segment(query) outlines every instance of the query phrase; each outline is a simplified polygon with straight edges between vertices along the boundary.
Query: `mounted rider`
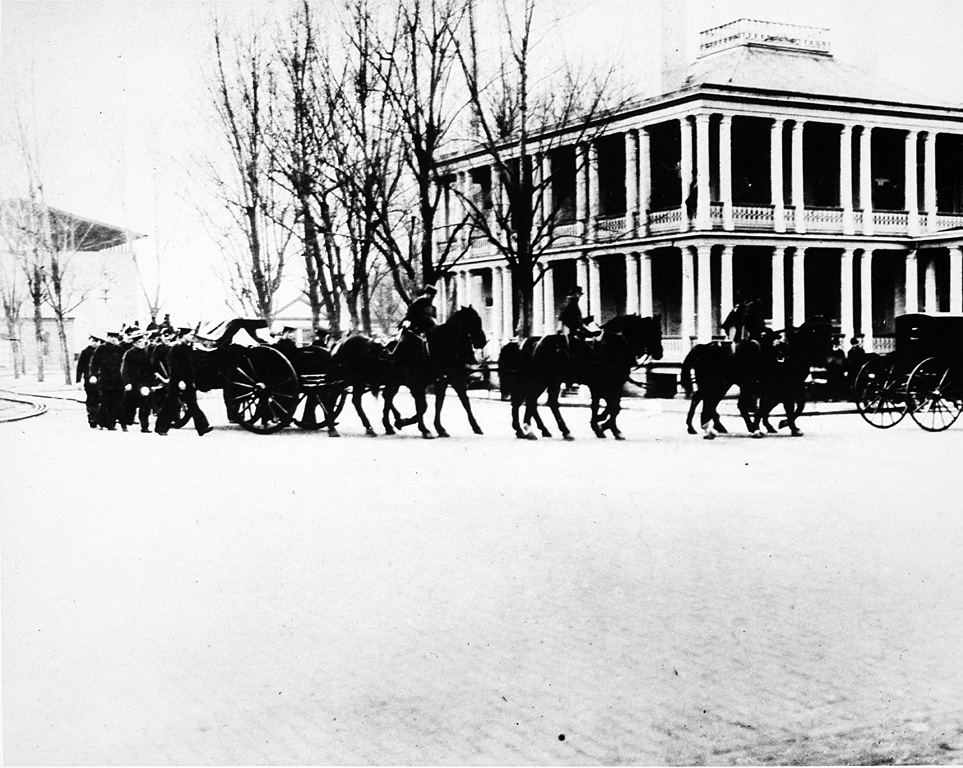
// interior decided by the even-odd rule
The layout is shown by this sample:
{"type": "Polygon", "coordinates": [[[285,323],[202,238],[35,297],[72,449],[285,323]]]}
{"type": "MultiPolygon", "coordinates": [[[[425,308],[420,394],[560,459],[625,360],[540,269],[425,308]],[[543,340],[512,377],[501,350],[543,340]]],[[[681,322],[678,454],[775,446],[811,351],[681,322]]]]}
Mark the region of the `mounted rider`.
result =
{"type": "Polygon", "coordinates": [[[738,342],[746,340],[760,341],[766,329],[762,303],[757,299],[751,299],[746,301],[741,300],[737,302],[722,324],[722,329],[726,332],[729,342],[738,342]]]}
{"type": "Polygon", "coordinates": [[[419,341],[425,358],[428,354],[427,334],[437,325],[437,311],[433,302],[438,290],[434,285],[430,284],[424,286],[409,306],[403,319],[400,324],[401,336],[392,347],[391,355],[395,354],[401,346],[405,334],[411,334],[419,341]]]}

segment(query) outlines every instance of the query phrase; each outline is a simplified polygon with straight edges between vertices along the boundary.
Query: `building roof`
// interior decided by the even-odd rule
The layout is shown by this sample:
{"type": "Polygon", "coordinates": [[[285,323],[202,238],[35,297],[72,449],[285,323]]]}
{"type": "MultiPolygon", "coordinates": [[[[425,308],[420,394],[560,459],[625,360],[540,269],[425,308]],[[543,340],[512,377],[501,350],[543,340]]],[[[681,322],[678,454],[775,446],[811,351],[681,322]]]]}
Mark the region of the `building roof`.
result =
{"type": "MultiPolygon", "coordinates": [[[[126,244],[146,235],[51,207],[47,207],[51,230],[55,237],[70,236],[71,246],[70,250],[85,251],[98,251],[126,244]]],[[[31,203],[23,198],[3,201],[2,205],[21,209],[29,209],[31,203]]]]}
{"type": "Polygon", "coordinates": [[[893,104],[954,107],[959,104],[935,102],[933,98],[888,81],[858,67],[838,61],[831,54],[827,30],[746,19],[740,20],[703,32],[699,58],[685,71],[677,89],[703,88],[742,91],[771,92],[893,104]]]}

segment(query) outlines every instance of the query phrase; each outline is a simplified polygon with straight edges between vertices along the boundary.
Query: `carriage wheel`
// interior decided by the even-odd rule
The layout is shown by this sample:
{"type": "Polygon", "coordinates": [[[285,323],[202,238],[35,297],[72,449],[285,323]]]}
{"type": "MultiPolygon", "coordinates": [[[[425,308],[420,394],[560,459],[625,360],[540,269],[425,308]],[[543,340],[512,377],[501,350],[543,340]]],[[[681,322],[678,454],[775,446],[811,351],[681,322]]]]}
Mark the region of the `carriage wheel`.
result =
{"type": "Polygon", "coordinates": [[[911,417],[922,429],[932,432],[942,431],[950,427],[958,418],[963,410],[963,378],[960,373],[947,367],[947,365],[936,358],[928,358],[919,363],[912,373],[907,384],[907,398],[911,417]]]}
{"type": "Polygon", "coordinates": [[[331,426],[343,409],[347,396],[346,390],[339,390],[313,389],[303,390],[298,402],[294,415],[293,421],[299,428],[310,431],[314,431],[331,426]]]}
{"type": "MultiPolygon", "coordinates": [[[[190,421],[191,417],[186,404],[182,397],[178,397],[178,408],[177,412],[171,423],[171,427],[177,429],[183,428],[190,421]]],[[[162,388],[156,392],[156,396],[152,395],[153,405],[152,411],[155,416],[158,415],[167,397],[168,383],[162,383],[162,388]]],[[[155,361],[156,374],[163,378],[163,382],[168,382],[170,378],[170,371],[168,363],[165,359],[159,359],[155,361]]]]}
{"type": "Polygon", "coordinates": [[[884,429],[893,427],[901,421],[906,414],[907,408],[903,378],[897,374],[895,363],[884,359],[868,361],[858,373],[854,387],[857,409],[863,419],[876,428],[884,429]]]}
{"type": "Polygon", "coordinates": [[[289,361],[278,351],[266,346],[248,348],[241,353],[234,364],[225,373],[226,384],[224,388],[226,406],[243,428],[259,434],[267,434],[279,431],[291,423],[298,403],[299,389],[297,376],[289,361]]]}

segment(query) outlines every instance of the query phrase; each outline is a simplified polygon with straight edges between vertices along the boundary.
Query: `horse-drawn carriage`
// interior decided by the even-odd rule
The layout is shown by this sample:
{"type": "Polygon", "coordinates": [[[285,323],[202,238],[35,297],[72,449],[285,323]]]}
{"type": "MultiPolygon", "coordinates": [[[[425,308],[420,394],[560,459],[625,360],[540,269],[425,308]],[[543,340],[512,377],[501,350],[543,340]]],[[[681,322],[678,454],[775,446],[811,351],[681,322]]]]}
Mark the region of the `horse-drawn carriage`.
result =
{"type": "Polygon", "coordinates": [[[860,415],[872,426],[883,429],[895,426],[908,414],[924,430],[934,432],[945,430],[955,422],[963,409],[963,314],[931,314],[913,313],[896,317],[896,342],[894,352],[883,355],[870,355],[853,382],[854,398],[860,415]]]}
{"type": "MultiPolygon", "coordinates": [[[[331,352],[323,347],[300,347],[267,342],[257,336],[257,331],[268,326],[263,320],[232,320],[222,327],[210,346],[193,344],[191,349],[192,381],[188,383],[199,391],[222,390],[229,420],[252,432],[266,434],[277,432],[292,424],[304,430],[316,430],[333,426],[345,403],[347,394],[343,386],[331,379],[331,352]],[[234,336],[243,329],[254,345],[234,344],[234,336]]],[[[160,380],[168,381],[179,373],[170,369],[170,346],[157,344],[150,353],[160,380]]],[[[186,404],[182,403],[172,426],[182,427],[189,419],[186,404]]]]}

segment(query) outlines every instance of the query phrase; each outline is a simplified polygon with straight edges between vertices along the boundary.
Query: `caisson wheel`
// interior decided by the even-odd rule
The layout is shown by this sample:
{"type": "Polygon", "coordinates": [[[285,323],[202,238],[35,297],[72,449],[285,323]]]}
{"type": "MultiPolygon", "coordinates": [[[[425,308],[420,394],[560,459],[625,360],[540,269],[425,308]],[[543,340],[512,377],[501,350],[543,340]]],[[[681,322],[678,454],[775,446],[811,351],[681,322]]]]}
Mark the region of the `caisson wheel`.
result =
{"type": "Polygon", "coordinates": [[[243,349],[224,373],[225,381],[225,401],[231,419],[247,430],[261,434],[267,434],[279,431],[289,425],[293,419],[300,395],[297,376],[290,362],[275,349],[265,346],[243,349]]]}

